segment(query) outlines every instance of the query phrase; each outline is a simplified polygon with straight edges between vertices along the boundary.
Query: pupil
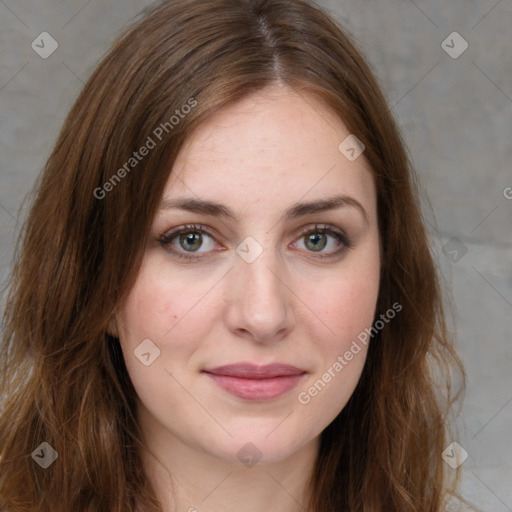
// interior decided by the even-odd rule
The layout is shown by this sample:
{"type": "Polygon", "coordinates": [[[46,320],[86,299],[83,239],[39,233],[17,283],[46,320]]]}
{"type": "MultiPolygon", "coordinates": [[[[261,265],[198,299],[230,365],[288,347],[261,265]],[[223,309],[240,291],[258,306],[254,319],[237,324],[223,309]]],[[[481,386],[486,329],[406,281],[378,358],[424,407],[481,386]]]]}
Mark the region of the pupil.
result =
{"type": "Polygon", "coordinates": [[[313,242],[313,246],[311,247],[315,250],[322,250],[325,246],[326,245],[325,236],[322,234],[313,234],[315,235],[310,235],[308,238],[308,242],[313,242]],[[323,236],[323,243],[318,239],[323,236]]]}
{"type": "Polygon", "coordinates": [[[182,237],[181,242],[185,241],[186,246],[187,244],[189,249],[196,250],[200,247],[201,243],[200,244],[201,241],[200,234],[196,233],[187,233],[189,234],[182,235],[182,237]],[[194,238],[196,238],[196,242],[194,245],[194,238]],[[191,246],[195,245],[195,247],[191,246]]]}

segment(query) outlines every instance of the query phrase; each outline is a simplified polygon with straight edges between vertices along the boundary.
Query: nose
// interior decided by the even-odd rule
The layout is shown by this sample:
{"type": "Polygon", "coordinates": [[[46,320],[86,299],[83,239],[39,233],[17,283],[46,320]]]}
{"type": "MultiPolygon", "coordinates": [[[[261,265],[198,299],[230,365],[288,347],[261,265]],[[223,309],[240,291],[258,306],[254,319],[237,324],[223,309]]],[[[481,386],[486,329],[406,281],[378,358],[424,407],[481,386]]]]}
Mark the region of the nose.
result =
{"type": "Polygon", "coordinates": [[[267,248],[253,261],[249,262],[236,254],[233,270],[228,274],[225,291],[227,302],[225,313],[227,326],[236,336],[241,337],[262,343],[277,341],[285,337],[292,327],[294,318],[293,303],[293,295],[288,275],[281,260],[274,250],[267,248]]]}

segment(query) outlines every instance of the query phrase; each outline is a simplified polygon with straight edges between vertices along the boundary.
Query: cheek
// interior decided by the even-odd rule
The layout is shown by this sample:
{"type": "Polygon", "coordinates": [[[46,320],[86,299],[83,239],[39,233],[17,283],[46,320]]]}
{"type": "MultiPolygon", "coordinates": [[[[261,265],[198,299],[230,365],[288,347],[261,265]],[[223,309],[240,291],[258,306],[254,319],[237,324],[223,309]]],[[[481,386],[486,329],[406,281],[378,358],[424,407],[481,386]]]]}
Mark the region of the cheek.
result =
{"type": "Polygon", "coordinates": [[[380,283],[380,258],[377,244],[373,243],[367,252],[361,254],[361,258],[356,260],[353,265],[347,266],[346,271],[336,279],[332,280],[328,297],[316,296],[319,304],[327,304],[329,308],[325,312],[325,322],[330,328],[331,336],[324,338],[322,360],[315,376],[309,383],[299,401],[303,405],[311,404],[307,411],[308,415],[320,415],[330,422],[348,402],[360,378],[366,359],[369,344],[372,338],[371,331],[375,315],[380,283]]]}
{"type": "Polygon", "coordinates": [[[182,367],[188,356],[194,350],[193,341],[196,337],[193,328],[188,330],[187,337],[180,330],[186,322],[182,322],[189,303],[193,304],[193,292],[186,293],[186,288],[161,273],[159,265],[155,265],[151,258],[147,258],[142,265],[136,282],[119,312],[118,322],[121,347],[128,373],[140,399],[146,406],[159,408],[173,405],[178,392],[169,395],[168,390],[178,387],[170,374],[174,371],[173,364],[182,367]]]}
{"type": "Polygon", "coordinates": [[[166,292],[163,282],[153,282],[150,280],[145,280],[143,275],[138,280],[127,299],[119,316],[121,320],[122,332],[124,331],[124,339],[128,341],[130,345],[145,338],[149,338],[156,341],[161,339],[167,330],[171,329],[179,315],[172,309],[175,307],[173,301],[166,292]]]}
{"type": "Polygon", "coordinates": [[[366,359],[368,348],[371,338],[368,334],[371,329],[374,318],[379,286],[379,273],[371,272],[364,277],[360,274],[360,279],[347,279],[331,282],[332,286],[328,295],[317,295],[314,300],[318,306],[323,305],[322,318],[329,329],[329,335],[315,337],[318,341],[315,346],[318,357],[315,371],[298,391],[297,400],[307,424],[311,426],[311,435],[316,434],[333,420],[346,405],[353,393],[359,381],[366,359]],[[326,310],[325,304],[330,305],[326,310]]]}
{"type": "Polygon", "coordinates": [[[370,283],[363,285],[360,283],[349,283],[345,290],[341,290],[341,298],[338,298],[330,313],[333,324],[333,331],[341,337],[339,338],[347,341],[348,338],[354,338],[363,330],[371,325],[374,318],[378,292],[378,284],[370,283]]]}
{"type": "MultiPolygon", "coordinates": [[[[164,265],[150,252],[146,257],[141,268],[136,282],[123,306],[119,316],[121,325],[125,330],[125,338],[130,344],[139,342],[146,337],[152,339],[158,344],[162,344],[163,340],[168,338],[171,331],[179,327],[179,323],[184,317],[193,304],[196,293],[184,282],[170,276],[164,265]]],[[[201,290],[197,290],[198,295],[201,290]]]]}
{"type": "MultiPolygon", "coordinates": [[[[164,258],[154,255],[149,251],[142,265],[136,282],[121,309],[118,316],[118,322],[120,341],[128,371],[132,374],[133,380],[137,380],[140,373],[147,374],[149,369],[154,374],[159,371],[179,369],[181,373],[191,355],[196,350],[208,327],[209,317],[199,303],[208,290],[208,283],[191,285],[194,281],[192,276],[169,271],[164,258]],[[159,356],[147,367],[143,365],[136,355],[142,342],[159,356]],[[200,321],[196,321],[199,315],[200,321]]],[[[161,378],[169,379],[168,374],[161,374],[161,378]]]]}
{"type": "Polygon", "coordinates": [[[314,297],[314,303],[313,310],[322,312],[319,316],[323,319],[330,332],[333,346],[338,350],[350,345],[352,340],[356,338],[359,334],[372,325],[374,319],[379,290],[379,281],[380,277],[378,260],[365,267],[358,267],[333,279],[329,279],[329,287],[326,293],[311,294],[310,297],[314,297]]]}

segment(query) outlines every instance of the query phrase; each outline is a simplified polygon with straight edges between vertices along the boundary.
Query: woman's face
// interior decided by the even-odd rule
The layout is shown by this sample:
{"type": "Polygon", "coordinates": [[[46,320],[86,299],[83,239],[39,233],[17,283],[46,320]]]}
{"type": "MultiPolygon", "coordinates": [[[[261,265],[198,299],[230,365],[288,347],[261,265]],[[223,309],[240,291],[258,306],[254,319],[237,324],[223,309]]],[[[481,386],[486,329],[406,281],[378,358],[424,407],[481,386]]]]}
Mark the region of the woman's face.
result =
{"type": "Polygon", "coordinates": [[[357,337],[372,325],[378,293],[380,265],[375,186],[366,161],[343,142],[349,134],[343,123],[314,97],[301,95],[286,87],[275,86],[243,99],[210,119],[191,136],[176,161],[164,191],[162,205],[155,218],[138,278],[115,320],[128,372],[138,395],[139,417],[148,442],[177,448],[186,446],[236,463],[273,462],[282,460],[318,441],[318,436],[344,407],[355,389],[365,362],[368,347],[357,337]],[[325,209],[322,202],[333,199],[335,204],[325,209]]]}

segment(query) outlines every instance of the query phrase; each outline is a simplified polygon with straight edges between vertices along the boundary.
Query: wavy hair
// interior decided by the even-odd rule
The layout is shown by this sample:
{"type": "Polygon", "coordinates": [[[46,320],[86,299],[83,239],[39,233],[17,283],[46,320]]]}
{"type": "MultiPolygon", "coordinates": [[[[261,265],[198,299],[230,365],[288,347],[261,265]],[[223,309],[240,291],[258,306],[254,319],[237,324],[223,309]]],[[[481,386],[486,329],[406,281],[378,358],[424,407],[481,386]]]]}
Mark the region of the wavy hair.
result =
{"type": "Polygon", "coordinates": [[[453,496],[467,503],[457,492],[460,473],[449,469],[440,456],[449,441],[449,416],[465,387],[466,373],[447,330],[439,276],[421,212],[419,187],[401,136],[379,85],[350,35],[316,4],[304,0],[174,0],[155,5],[127,29],[93,72],[66,118],[54,148],[36,184],[29,213],[19,236],[9,288],[0,353],[0,508],[5,512],[114,512],[163,510],[144,471],[140,451],[145,448],[136,418],[135,390],[126,370],[118,340],[108,334],[109,321],[134,284],[143,256],[148,232],[176,156],[195,127],[232,102],[279,81],[305,97],[312,94],[323,101],[364,144],[377,189],[379,229],[382,246],[382,269],[376,318],[398,301],[403,312],[374,336],[359,383],[347,405],[321,435],[320,447],[311,483],[312,497],[307,509],[316,512],[440,512],[453,496]],[[35,463],[31,454],[44,440],[58,452],[58,460],[45,470],[35,463]],[[130,160],[160,126],[161,141],[142,160],[130,160]],[[462,383],[456,394],[453,390],[453,371],[459,371],[462,383]]]}

